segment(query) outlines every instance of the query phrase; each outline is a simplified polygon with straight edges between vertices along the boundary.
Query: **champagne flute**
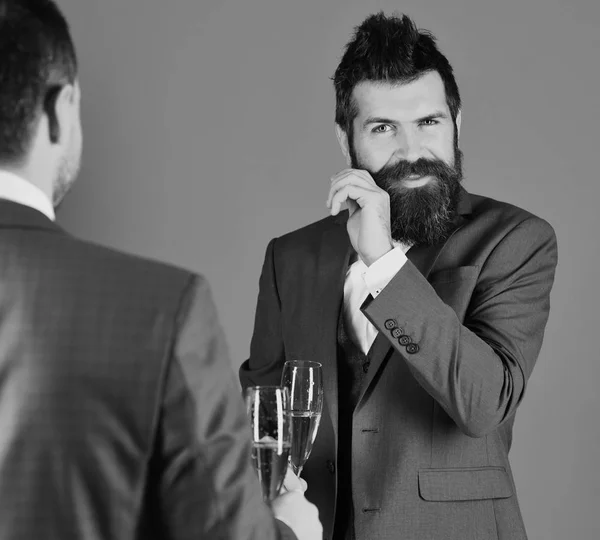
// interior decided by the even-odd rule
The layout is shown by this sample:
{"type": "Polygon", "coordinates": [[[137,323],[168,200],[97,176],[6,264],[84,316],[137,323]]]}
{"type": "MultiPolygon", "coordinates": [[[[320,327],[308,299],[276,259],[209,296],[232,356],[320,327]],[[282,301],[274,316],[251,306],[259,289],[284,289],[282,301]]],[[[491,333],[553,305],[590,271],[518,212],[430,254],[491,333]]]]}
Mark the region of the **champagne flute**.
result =
{"type": "Polygon", "coordinates": [[[319,426],[323,405],[323,394],[322,365],[318,362],[296,360],[296,361],[285,361],[281,382],[282,386],[288,388],[290,393],[292,440],[290,461],[295,474],[299,476],[311,452],[319,426]]]}
{"type": "Polygon", "coordinates": [[[278,496],[285,477],[291,446],[289,390],[278,386],[254,386],[246,389],[245,397],[247,413],[251,422],[252,434],[252,462],[257,472],[262,489],[263,500],[268,503],[278,496]]]}

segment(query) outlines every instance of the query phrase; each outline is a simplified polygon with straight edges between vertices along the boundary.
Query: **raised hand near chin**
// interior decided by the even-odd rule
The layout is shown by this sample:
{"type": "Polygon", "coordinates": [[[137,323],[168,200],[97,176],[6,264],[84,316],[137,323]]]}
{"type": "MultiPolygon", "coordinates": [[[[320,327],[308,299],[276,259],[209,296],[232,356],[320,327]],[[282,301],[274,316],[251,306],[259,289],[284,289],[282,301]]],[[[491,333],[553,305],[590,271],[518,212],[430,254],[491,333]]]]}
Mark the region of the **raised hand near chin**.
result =
{"type": "Polygon", "coordinates": [[[393,249],[390,220],[390,202],[388,193],[379,187],[367,171],[355,169],[345,169],[332,177],[327,203],[331,215],[337,215],[341,210],[349,209],[349,219],[347,225],[348,234],[352,245],[364,263],[368,266],[393,249]]]}

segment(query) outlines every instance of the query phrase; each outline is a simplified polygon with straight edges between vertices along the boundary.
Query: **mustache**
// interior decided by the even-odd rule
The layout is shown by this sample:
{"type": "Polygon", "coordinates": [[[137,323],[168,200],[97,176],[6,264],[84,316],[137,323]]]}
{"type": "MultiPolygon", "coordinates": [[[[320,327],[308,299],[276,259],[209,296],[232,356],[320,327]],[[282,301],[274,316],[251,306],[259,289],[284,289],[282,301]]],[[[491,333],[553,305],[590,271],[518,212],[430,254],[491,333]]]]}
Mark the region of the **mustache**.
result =
{"type": "Polygon", "coordinates": [[[371,173],[376,182],[392,179],[401,180],[412,175],[423,176],[433,176],[442,178],[456,175],[456,170],[441,160],[433,160],[425,158],[420,158],[414,161],[401,160],[395,163],[384,166],[377,172],[371,173]]]}

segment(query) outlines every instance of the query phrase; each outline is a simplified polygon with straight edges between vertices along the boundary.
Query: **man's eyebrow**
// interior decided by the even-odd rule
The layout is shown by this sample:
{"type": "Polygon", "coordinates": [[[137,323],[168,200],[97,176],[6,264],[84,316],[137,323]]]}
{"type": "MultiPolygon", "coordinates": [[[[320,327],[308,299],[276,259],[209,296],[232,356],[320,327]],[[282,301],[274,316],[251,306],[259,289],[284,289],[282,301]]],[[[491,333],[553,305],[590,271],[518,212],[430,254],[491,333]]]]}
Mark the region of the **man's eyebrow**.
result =
{"type": "MultiPolygon", "coordinates": [[[[363,123],[363,128],[365,128],[371,124],[389,124],[394,125],[398,123],[397,121],[390,118],[382,117],[367,117],[363,123]]],[[[413,122],[417,123],[421,123],[429,120],[442,119],[448,119],[449,117],[447,113],[441,110],[438,110],[425,116],[418,118],[413,122]]]]}
{"type": "Polygon", "coordinates": [[[363,123],[363,127],[367,127],[368,125],[377,123],[386,124],[394,124],[398,123],[394,120],[388,118],[382,117],[367,117],[363,123]]]}
{"type": "Polygon", "coordinates": [[[421,123],[425,121],[431,120],[442,119],[448,119],[448,114],[443,111],[439,110],[425,116],[417,119],[415,122],[417,123],[421,123]]]}

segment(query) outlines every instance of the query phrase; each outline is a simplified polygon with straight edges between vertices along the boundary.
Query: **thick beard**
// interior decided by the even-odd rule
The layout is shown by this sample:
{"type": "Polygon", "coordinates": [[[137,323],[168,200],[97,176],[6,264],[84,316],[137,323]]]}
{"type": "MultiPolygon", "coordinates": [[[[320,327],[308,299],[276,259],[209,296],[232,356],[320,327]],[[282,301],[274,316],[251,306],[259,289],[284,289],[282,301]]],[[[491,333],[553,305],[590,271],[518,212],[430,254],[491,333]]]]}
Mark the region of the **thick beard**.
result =
{"type": "Polygon", "coordinates": [[[454,166],[450,166],[443,161],[421,158],[414,162],[404,160],[384,167],[377,172],[371,171],[361,164],[351,143],[352,152],[351,156],[353,168],[363,169],[369,172],[378,186],[388,192],[390,199],[390,207],[391,235],[393,240],[410,245],[436,245],[446,240],[456,227],[456,218],[462,178],[462,153],[455,142],[455,153],[454,166]],[[414,188],[408,188],[402,184],[402,180],[413,174],[423,177],[428,176],[433,177],[425,186],[414,188]]]}

